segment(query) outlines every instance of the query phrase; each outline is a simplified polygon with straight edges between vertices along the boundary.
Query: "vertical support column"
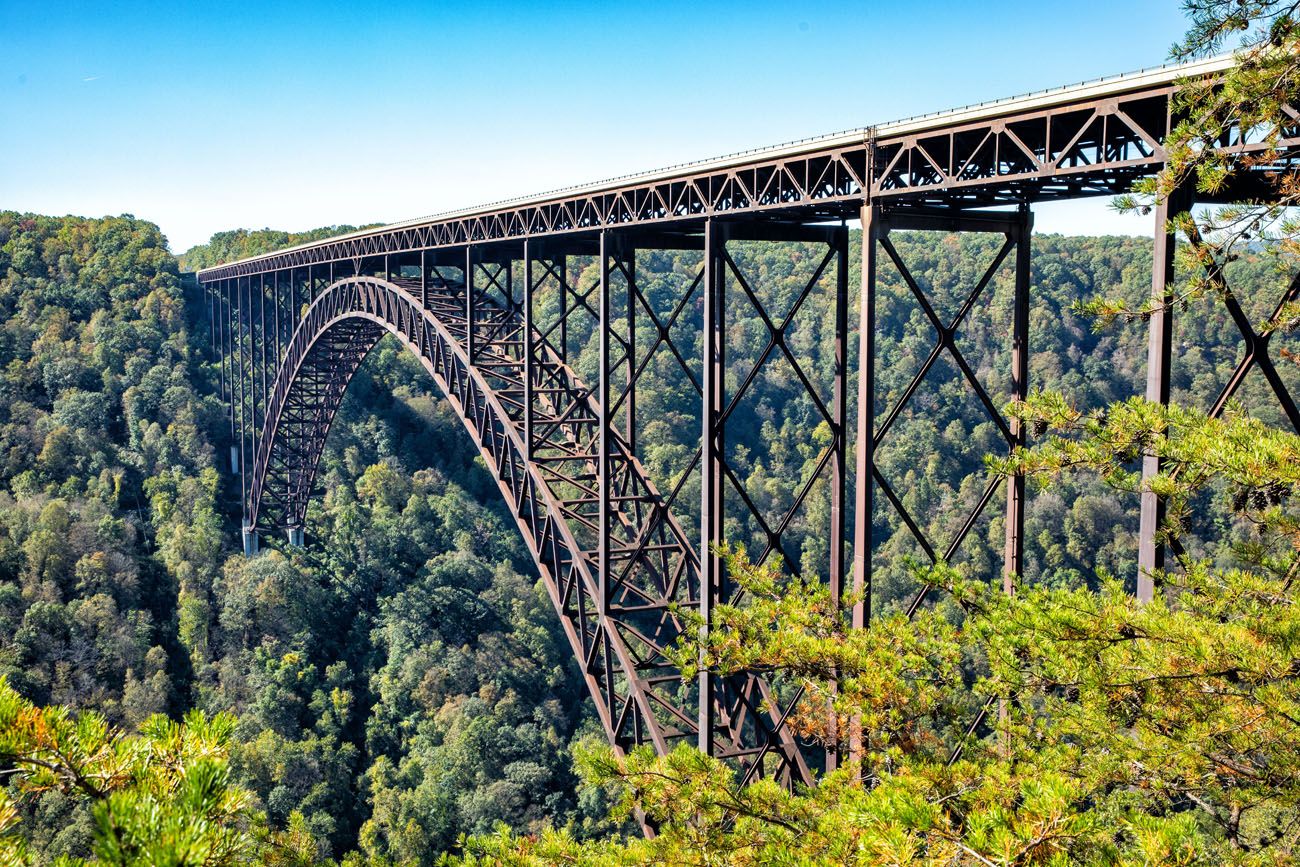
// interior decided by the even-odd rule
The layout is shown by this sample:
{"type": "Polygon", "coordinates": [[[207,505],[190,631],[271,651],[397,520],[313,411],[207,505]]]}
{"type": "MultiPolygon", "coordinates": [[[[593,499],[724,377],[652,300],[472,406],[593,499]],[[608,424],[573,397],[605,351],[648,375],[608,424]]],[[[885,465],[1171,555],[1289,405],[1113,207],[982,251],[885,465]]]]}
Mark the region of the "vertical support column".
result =
{"type": "Polygon", "coordinates": [[[260,381],[260,391],[254,390],[255,401],[252,418],[253,453],[252,455],[255,466],[260,462],[261,449],[265,446],[261,441],[261,428],[265,415],[267,400],[267,333],[265,313],[266,289],[263,272],[259,277],[259,293],[257,311],[258,325],[255,348],[260,356],[260,365],[256,375],[260,381]]]}
{"type": "Polygon", "coordinates": [[[220,397],[224,400],[228,399],[229,379],[226,367],[228,360],[227,342],[228,322],[228,287],[226,279],[213,283],[217,306],[216,311],[218,319],[217,324],[217,343],[216,347],[219,363],[219,377],[220,397]]]}
{"type": "MultiPolygon", "coordinates": [[[[283,345],[281,341],[282,337],[281,324],[281,311],[282,307],[279,280],[280,272],[276,271],[273,275],[273,290],[274,341],[273,362],[273,370],[278,371],[281,362],[283,345]]],[[[290,282],[293,277],[290,273],[290,282]]],[[[274,373],[271,380],[274,382],[274,373]]]]}
{"type": "MultiPolygon", "coordinates": [[[[850,626],[856,629],[868,628],[871,615],[873,528],[874,411],[875,389],[876,250],[878,238],[885,229],[883,215],[878,205],[865,203],[861,210],[861,271],[860,276],[858,401],[856,435],[854,527],[852,588],[855,600],[850,612],[850,626]]],[[[849,723],[848,752],[850,761],[862,761],[864,745],[860,721],[856,718],[849,723]]]]}
{"type": "MultiPolygon", "coordinates": [[[[1029,352],[1028,342],[1031,275],[1031,253],[1032,215],[1027,204],[1020,205],[1020,219],[1015,229],[1016,241],[1011,359],[1011,374],[1012,396],[1014,400],[1023,400],[1028,396],[1029,352]]],[[[1003,576],[1003,588],[1006,593],[1014,592],[1015,581],[1023,574],[1025,478],[1022,474],[1007,478],[1007,497],[1003,576]]],[[[1017,418],[1011,418],[1009,427],[1013,438],[1012,447],[1023,447],[1026,440],[1022,422],[1017,418]]]]}
{"type": "MultiPolygon", "coordinates": [[[[721,541],[723,496],[722,483],[723,434],[720,423],[724,397],[724,324],[725,281],[723,255],[726,240],[722,227],[710,217],[705,224],[704,251],[704,297],[702,339],[703,353],[701,499],[701,526],[699,552],[701,566],[700,591],[701,638],[707,638],[715,605],[722,596],[722,562],[712,548],[721,541]]],[[[718,722],[715,709],[717,684],[713,674],[702,668],[699,674],[699,715],[698,748],[706,754],[713,754],[714,735],[718,722]]]]}
{"type": "Polygon", "coordinates": [[[204,293],[207,306],[207,314],[209,321],[209,362],[218,362],[220,358],[217,327],[218,319],[216,294],[214,288],[208,283],[198,282],[199,289],[204,293]]]}
{"type": "Polygon", "coordinates": [[[421,273],[420,280],[420,297],[422,309],[428,310],[428,281],[427,250],[421,250],[420,255],[420,269],[421,273]]]}
{"type": "Polygon", "coordinates": [[[533,297],[534,293],[533,266],[532,256],[534,243],[526,237],[523,243],[523,276],[524,282],[522,347],[523,351],[523,367],[524,409],[523,418],[525,457],[530,463],[533,459],[534,445],[533,427],[534,419],[535,346],[533,321],[534,313],[533,297]]]}
{"type": "Polygon", "coordinates": [[[834,374],[832,402],[835,440],[832,447],[834,451],[831,459],[830,548],[829,557],[830,587],[833,604],[838,607],[842,599],[845,576],[844,561],[845,537],[846,449],[847,435],[847,389],[846,385],[848,329],[847,324],[848,292],[848,227],[841,226],[832,236],[836,259],[834,374]]]}
{"type": "MultiPolygon", "coordinates": [[[[831,459],[829,582],[832,604],[838,611],[842,603],[845,577],[844,561],[845,541],[846,450],[847,438],[847,389],[846,385],[847,351],[848,265],[848,229],[842,225],[833,235],[832,243],[836,254],[834,376],[831,412],[834,426],[833,453],[831,459]]],[[[828,711],[831,746],[826,750],[825,763],[827,772],[837,768],[843,752],[843,745],[838,743],[839,737],[837,718],[832,706],[828,711]]]]}
{"type": "MultiPolygon", "coordinates": [[[[238,434],[239,448],[238,471],[240,476],[241,498],[241,515],[245,515],[247,510],[247,480],[246,469],[248,456],[246,447],[247,439],[248,416],[249,366],[246,357],[249,351],[244,332],[252,330],[248,325],[251,321],[248,310],[248,301],[251,296],[251,289],[247,292],[240,288],[241,281],[236,278],[237,293],[239,297],[238,322],[239,362],[239,405],[238,434]]],[[[246,282],[251,285],[251,277],[246,282]]]]}
{"type": "Polygon", "coordinates": [[[866,628],[871,618],[871,594],[873,533],[872,522],[874,478],[874,423],[875,375],[876,247],[885,225],[879,205],[865,204],[861,211],[862,234],[859,316],[859,376],[855,474],[855,510],[853,590],[856,600],[851,613],[852,628],[866,628]]]}
{"type": "Polygon", "coordinates": [[[232,443],[234,429],[233,424],[234,408],[237,389],[236,382],[236,370],[238,346],[238,321],[236,311],[239,305],[239,277],[227,281],[227,333],[226,337],[228,354],[227,389],[230,396],[232,415],[232,443]]]}
{"type": "Polygon", "coordinates": [[[222,306],[219,281],[202,284],[208,294],[210,302],[212,360],[217,365],[218,381],[218,397],[224,400],[224,386],[222,366],[224,362],[221,331],[222,306]]]}
{"type": "Polygon", "coordinates": [[[216,300],[215,294],[208,283],[198,283],[206,298],[207,302],[207,313],[209,320],[209,351],[214,360],[218,355],[216,326],[217,326],[216,300]]]}
{"type": "MultiPolygon", "coordinates": [[[[1170,375],[1173,317],[1172,300],[1176,242],[1168,227],[1168,218],[1191,205],[1185,193],[1179,189],[1158,203],[1154,211],[1155,225],[1151,298],[1156,307],[1148,320],[1149,340],[1145,399],[1166,406],[1170,397],[1170,375]]],[[[1165,562],[1165,547],[1156,538],[1164,518],[1164,502],[1158,495],[1146,489],[1151,480],[1161,471],[1159,455],[1148,452],[1143,458],[1136,596],[1139,601],[1152,601],[1154,594],[1154,573],[1163,569],[1165,562]]]]}
{"type": "Polygon", "coordinates": [[[608,614],[611,602],[610,525],[611,484],[609,455],[610,407],[610,385],[611,301],[610,261],[617,245],[607,229],[602,229],[599,236],[600,282],[598,289],[598,345],[599,351],[598,398],[599,425],[598,446],[598,495],[599,503],[598,530],[599,582],[601,615],[608,614]]]}
{"type": "Polygon", "coordinates": [[[629,249],[623,250],[621,244],[619,254],[623,259],[627,279],[626,294],[626,335],[627,343],[625,355],[627,386],[625,400],[625,439],[628,450],[636,455],[637,441],[636,435],[637,423],[636,400],[636,296],[636,255],[634,246],[629,245],[629,249]]]}
{"type": "Polygon", "coordinates": [[[214,283],[214,293],[217,300],[217,340],[216,349],[218,357],[219,395],[223,401],[228,400],[226,366],[228,362],[228,353],[226,349],[226,323],[228,314],[227,305],[227,281],[221,280],[214,283]]]}
{"type": "Polygon", "coordinates": [[[244,420],[244,437],[248,444],[245,455],[241,460],[241,466],[246,467],[247,463],[256,463],[256,454],[257,382],[257,314],[258,308],[253,288],[253,276],[249,275],[245,280],[245,327],[246,357],[248,382],[245,391],[247,402],[244,420]]]}
{"type": "Polygon", "coordinates": [[[227,333],[226,337],[229,363],[227,374],[227,389],[230,396],[232,413],[232,433],[233,431],[233,414],[236,394],[237,390],[236,379],[238,320],[235,315],[238,305],[239,281],[237,277],[227,281],[227,333]]]}
{"type": "MultiPolygon", "coordinates": [[[[252,277],[247,280],[248,307],[249,406],[246,421],[246,428],[250,446],[246,457],[256,466],[259,460],[259,395],[264,396],[265,344],[265,297],[264,274],[258,274],[257,302],[253,300],[252,277]]],[[[244,553],[250,557],[257,553],[257,537],[255,531],[247,524],[252,493],[253,476],[249,471],[246,460],[241,459],[241,476],[244,490],[242,527],[244,553]]]]}
{"type": "Polygon", "coordinates": [[[474,280],[475,248],[471,245],[466,248],[465,276],[466,310],[466,348],[467,356],[472,364],[475,354],[475,337],[474,280]]]}
{"type": "Polygon", "coordinates": [[[559,355],[562,362],[567,365],[569,361],[568,348],[568,297],[570,291],[567,276],[567,253],[561,252],[555,260],[555,271],[559,284],[559,355]]]}
{"type": "MultiPolygon", "coordinates": [[[[253,440],[252,465],[249,477],[249,501],[251,506],[254,479],[265,445],[262,434],[269,400],[268,392],[270,363],[274,362],[274,351],[272,344],[271,324],[266,315],[266,305],[268,298],[268,287],[265,280],[265,273],[261,273],[258,282],[258,302],[254,310],[257,317],[256,353],[254,357],[257,368],[256,375],[259,387],[253,391],[256,399],[252,416],[253,424],[251,432],[253,440]]],[[[253,554],[257,551],[256,532],[250,527],[246,530],[253,535],[253,554]]]]}
{"type": "Polygon", "coordinates": [[[235,295],[238,287],[232,289],[231,282],[228,278],[224,283],[226,326],[226,387],[230,425],[230,464],[232,474],[239,472],[239,451],[238,430],[236,422],[236,399],[235,370],[236,346],[233,334],[235,319],[235,295]]]}
{"type": "Polygon", "coordinates": [[[503,266],[504,272],[504,291],[507,301],[507,309],[513,312],[517,312],[519,303],[515,297],[513,291],[513,262],[506,252],[506,260],[503,266]]]}
{"type": "Polygon", "coordinates": [[[204,286],[207,291],[209,302],[210,332],[210,346],[214,361],[220,359],[220,328],[219,324],[220,318],[220,302],[216,286],[212,283],[205,283],[204,286]]]}

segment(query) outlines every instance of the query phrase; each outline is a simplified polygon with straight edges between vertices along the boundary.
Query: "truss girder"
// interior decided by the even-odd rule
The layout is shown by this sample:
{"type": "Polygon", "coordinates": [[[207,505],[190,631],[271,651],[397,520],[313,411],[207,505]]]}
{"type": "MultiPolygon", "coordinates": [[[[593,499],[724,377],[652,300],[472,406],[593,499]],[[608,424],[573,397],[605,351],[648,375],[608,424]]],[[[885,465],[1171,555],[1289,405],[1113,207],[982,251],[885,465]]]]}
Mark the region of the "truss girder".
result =
{"type": "MultiPolygon", "coordinates": [[[[1000,434],[1009,452],[1026,442],[1018,420],[1005,417],[997,399],[990,394],[961,350],[958,337],[962,326],[999,272],[1009,265],[1014,286],[1011,335],[1011,397],[1022,400],[1028,393],[1028,352],[1031,216],[1026,206],[1013,213],[968,213],[960,215],[919,210],[891,214],[878,207],[864,209],[862,339],[862,396],[859,403],[858,516],[871,515],[876,491],[906,528],[925,557],[933,563],[952,561],[1004,482],[992,477],[974,506],[964,513],[946,541],[937,538],[911,513],[875,460],[876,453],[899,417],[913,405],[916,394],[941,358],[954,366],[962,384],[1000,434]],[[878,407],[875,391],[875,299],[878,262],[889,262],[915,301],[931,331],[931,349],[891,407],[878,407]],[[989,261],[980,264],[979,276],[961,295],[956,311],[949,317],[941,316],[927,291],[890,239],[890,232],[901,229],[984,233],[1002,237],[989,261]]],[[[1011,581],[1023,571],[1024,480],[1017,478],[1006,483],[1006,539],[1004,549],[1003,583],[1009,592],[1011,581]]],[[[855,588],[864,593],[853,621],[860,626],[870,620],[870,554],[873,544],[871,519],[859,518],[856,530],[855,588]]],[[[924,603],[932,587],[918,587],[906,609],[910,617],[924,603]]]]}
{"type": "MultiPolygon", "coordinates": [[[[863,200],[966,207],[1125,192],[1135,179],[1158,170],[1164,159],[1163,143],[1174,123],[1169,106],[1178,85],[1168,83],[1067,101],[1063,104],[922,127],[919,131],[884,134],[864,129],[859,141],[818,147],[776,158],[758,156],[720,168],[702,168],[639,183],[631,181],[588,192],[377,230],[371,233],[331,240],[202,271],[201,280],[208,281],[419,250],[452,249],[478,244],[590,232],[604,228],[682,224],[710,217],[813,220],[857,215],[863,200]]],[[[1264,130],[1228,126],[1217,146],[1242,155],[1267,150],[1264,130]]],[[[1256,173],[1293,165],[1300,136],[1300,122],[1281,131],[1279,164],[1257,166],[1256,173]]]]}

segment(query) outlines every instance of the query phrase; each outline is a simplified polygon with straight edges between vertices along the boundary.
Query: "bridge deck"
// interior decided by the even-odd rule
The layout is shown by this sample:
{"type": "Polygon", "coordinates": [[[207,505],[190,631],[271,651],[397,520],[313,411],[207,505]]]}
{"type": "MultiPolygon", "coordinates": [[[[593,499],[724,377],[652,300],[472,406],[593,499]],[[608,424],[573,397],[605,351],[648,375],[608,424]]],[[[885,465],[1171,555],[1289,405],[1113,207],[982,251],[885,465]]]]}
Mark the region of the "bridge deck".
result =
{"type": "MultiPolygon", "coordinates": [[[[1170,98],[1182,78],[1211,76],[1232,66],[1230,57],[1170,66],[830,135],[388,225],[205,269],[198,278],[207,281],[414,250],[444,248],[621,227],[690,223],[706,217],[751,215],[811,221],[856,216],[864,200],[889,200],[914,204],[982,206],[1123,192],[1137,178],[1155,171],[1164,159],[1162,143],[1170,128],[1170,98]]],[[[1224,139],[1223,147],[1253,148],[1250,133],[1237,130],[1224,139]]],[[[1287,142],[1300,141],[1300,129],[1288,131],[1287,142]]]]}

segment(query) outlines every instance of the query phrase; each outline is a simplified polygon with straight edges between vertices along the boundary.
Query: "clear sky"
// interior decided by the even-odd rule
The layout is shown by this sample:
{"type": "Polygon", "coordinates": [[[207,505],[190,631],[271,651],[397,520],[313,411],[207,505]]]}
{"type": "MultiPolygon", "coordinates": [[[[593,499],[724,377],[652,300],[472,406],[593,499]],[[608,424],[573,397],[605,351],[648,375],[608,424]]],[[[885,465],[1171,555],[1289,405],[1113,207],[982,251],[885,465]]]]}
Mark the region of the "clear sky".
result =
{"type": "MultiPolygon", "coordinates": [[[[67,0],[0,0],[0,208],[56,214],[131,214],[158,222],[177,252],[234,227],[300,230],[337,223],[389,222],[553,188],[1158,65],[1185,26],[1178,0],[1096,0],[1086,5],[1016,0],[993,2],[767,2],[763,0],[517,3],[355,2],[71,2],[67,0]]],[[[1149,232],[1148,221],[1115,217],[1101,203],[1039,210],[1039,230],[1075,232],[1149,232]]]]}

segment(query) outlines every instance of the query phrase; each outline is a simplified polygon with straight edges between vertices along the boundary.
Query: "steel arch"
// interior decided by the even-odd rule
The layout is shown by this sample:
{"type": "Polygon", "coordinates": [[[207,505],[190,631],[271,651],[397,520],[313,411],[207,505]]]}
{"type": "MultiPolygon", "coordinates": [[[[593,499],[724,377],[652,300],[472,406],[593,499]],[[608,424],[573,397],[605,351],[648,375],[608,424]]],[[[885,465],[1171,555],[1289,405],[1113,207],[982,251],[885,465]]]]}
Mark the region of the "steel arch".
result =
{"type": "MultiPolygon", "coordinates": [[[[323,290],[307,308],[286,348],[269,397],[250,483],[248,529],[299,529],[302,525],[325,440],[348,385],[361,363],[384,334],[392,334],[421,361],[466,427],[496,480],[533,557],[591,693],[610,742],[621,751],[646,743],[663,755],[679,742],[698,741],[699,694],[662,653],[683,631],[673,606],[699,609],[699,563],[685,535],[666,508],[648,509],[649,519],[639,524],[623,516],[625,546],[604,554],[612,566],[602,574],[600,546],[592,545],[581,525],[592,523],[580,486],[541,465],[535,441],[531,461],[522,423],[523,364],[506,350],[522,327],[520,312],[499,306],[487,294],[476,298],[476,323],[492,319],[498,340],[477,340],[473,363],[463,343],[465,320],[450,311],[464,310],[464,286],[445,288],[446,298],[422,300],[407,287],[378,277],[358,276],[338,280],[323,290]],[[624,576],[641,574],[639,587],[628,580],[611,588],[610,571],[624,576]],[[658,562],[658,571],[624,564],[658,562]],[[646,586],[648,572],[657,586],[646,586]]],[[[746,772],[774,776],[790,783],[812,781],[808,767],[761,678],[740,674],[715,689],[712,715],[720,730],[714,754],[738,762],[746,772]]],[[[550,356],[545,380],[570,392],[550,418],[531,421],[561,437],[572,461],[585,462],[591,457],[573,446],[590,441],[602,415],[591,393],[558,358],[550,356]]],[[[627,496],[651,503],[662,499],[616,430],[604,430],[612,473],[627,496]]]]}

